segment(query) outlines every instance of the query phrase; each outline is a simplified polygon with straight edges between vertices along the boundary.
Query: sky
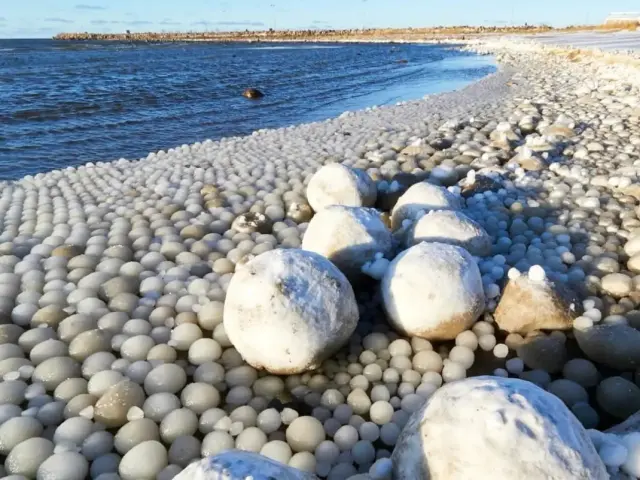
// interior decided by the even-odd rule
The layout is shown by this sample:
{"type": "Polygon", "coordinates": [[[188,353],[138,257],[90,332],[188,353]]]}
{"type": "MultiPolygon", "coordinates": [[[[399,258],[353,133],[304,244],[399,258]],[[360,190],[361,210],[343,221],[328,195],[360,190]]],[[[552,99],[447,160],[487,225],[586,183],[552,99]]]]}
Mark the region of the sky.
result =
{"type": "Polygon", "coordinates": [[[186,31],[303,28],[415,27],[441,25],[481,25],[538,24],[543,23],[559,26],[570,24],[601,23],[610,12],[640,11],[640,0],[433,0],[0,0],[0,38],[35,38],[50,37],[60,32],[186,31]]]}

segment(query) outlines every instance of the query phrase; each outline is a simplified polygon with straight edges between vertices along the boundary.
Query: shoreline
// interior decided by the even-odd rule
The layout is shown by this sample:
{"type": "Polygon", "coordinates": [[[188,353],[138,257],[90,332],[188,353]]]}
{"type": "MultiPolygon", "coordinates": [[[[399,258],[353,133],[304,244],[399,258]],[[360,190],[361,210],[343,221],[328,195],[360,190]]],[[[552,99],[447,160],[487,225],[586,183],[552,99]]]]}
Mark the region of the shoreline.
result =
{"type": "Polygon", "coordinates": [[[239,477],[267,475],[257,453],[277,461],[275,477],[342,480],[385,480],[459,474],[461,478],[529,478],[532,474],[562,480],[582,478],[627,480],[639,478],[640,384],[635,374],[640,363],[640,79],[635,55],[579,50],[505,38],[473,42],[462,48],[496,56],[498,71],[461,89],[395,105],[349,112],[332,119],[191,144],[149,154],[143,159],[90,163],[0,183],[0,314],[4,315],[0,392],[9,417],[0,427],[7,434],[0,473],[83,478],[89,473],[122,478],[205,478],[218,468],[239,477]],[[343,200],[361,214],[332,222],[323,217],[325,200],[343,200]],[[322,240],[330,253],[311,255],[305,245],[314,230],[336,232],[322,240]],[[366,278],[342,276],[336,252],[344,250],[366,278]],[[432,254],[411,258],[420,268],[400,267],[404,254],[426,246],[432,254]],[[329,174],[339,189],[325,189],[319,171],[334,163],[343,164],[329,174]],[[324,313],[337,323],[340,337],[317,347],[329,333],[324,313]],[[313,347],[322,350],[299,370],[295,361],[313,347]],[[239,322],[248,317],[260,319],[251,327],[249,334],[239,322]],[[358,253],[372,242],[375,247],[363,261],[358,253]],[[273,270],[258,263],[271,254],[273,270]],[[301,261],[280,264],[283,253],[301,261]],[[447,224],[428,224],[440,214],[447,224]],[[390,289],[405,274],[411,280],[390,289]]]}
{"type": "MultiPolygon", "coordinates": [[[[378,113],[371,115],[374,117],[390,108],[395,108],[394,112],[389,114],[382,114],[386,117],[403,114],[398,110],[407,107],[412,109],[427,108],[421,105],[426,101],[434,105],[434,110],[448,111],[452,108],[459,111],[458,105],[469,105],[477,103],[485,103],[495,98],[496,81],[492,80],[488,82],[487,95],[483,91],[484,81],[499,73],[501,78],[506,75],[502,70],[502,66],[493,58],[492,63],[496,71],[477,80],[473,80],[467,85],[461,88],[447,89],[440,92],[418,96],[409,100],[380,105],[370,105],[354,110],[345,110],[324,119],[313,121],[302,121],[277,128],[260,128],[242,135],[231,135],[210,139],[199,140],[193,143],[201,143],[205,142],[217,145],[219,142],[231,139],[246,139],[260,132],[287,130],[293,127],[310,128],[330,122],[335,122],[338,129],[343,122],[347,127],[352,123],[341,121],[347,116],[355,116],[359,117],[373,111],[378,113]],[[460,94],[470,87],[474,87],[469,93],[460,94]],[[449,94],[459,94],[452,97],[448,97],[449,94]],[[473,86],[481,82],[477,87],[473,86]]],[[[118,161],[117,157],[110,159],[103,159],[92,162],[39,172],[25,176],[30,177],[71,168],[75,169],[83,167],[87,163],[93,163],[101,165],[118,161]]],[[[127,157],[126,160],[130,162],[136,162],[160,151],[173,152],[184,145],[173,145],[147,153],[145,157],[127,157]]],[[[447,44],[453,49],[462,49],[463,44],[458,42],[452,42],[447,44]]],[[[12,179],[0,180],[0,185],[10,182],[18,182],[24,177],[12,179]]],[[[471,52],[478,57],[493,57],[491,53],[471,52]]],[[[408,41],[407,43],[417,43],[408,41]]],[[[371,118],[376,122],[380,122],[371,118]]]]}

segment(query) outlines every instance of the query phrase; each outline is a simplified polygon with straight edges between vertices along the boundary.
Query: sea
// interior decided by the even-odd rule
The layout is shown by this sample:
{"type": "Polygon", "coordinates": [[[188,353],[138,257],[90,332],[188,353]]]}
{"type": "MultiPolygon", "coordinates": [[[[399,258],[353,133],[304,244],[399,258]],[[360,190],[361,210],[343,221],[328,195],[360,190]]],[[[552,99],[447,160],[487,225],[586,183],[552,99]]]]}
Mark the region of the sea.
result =
{"type": "Polygon", "coordinates": [[[177,43],[155,44],[37,40],[0,40],[0,180],[15,179],[42,172],[90,162],[142,158],[150,152],[204,140],[249,134],[255,130],[323,120],[350,111],[421,98],[425,95],[459,89],[495,71],[494,59],[461,51],[449,45],[403,44],[369,44],[177,43]],[[250,86],[265,93],[260,100],[247,100],[241,94],[250,86]]]}

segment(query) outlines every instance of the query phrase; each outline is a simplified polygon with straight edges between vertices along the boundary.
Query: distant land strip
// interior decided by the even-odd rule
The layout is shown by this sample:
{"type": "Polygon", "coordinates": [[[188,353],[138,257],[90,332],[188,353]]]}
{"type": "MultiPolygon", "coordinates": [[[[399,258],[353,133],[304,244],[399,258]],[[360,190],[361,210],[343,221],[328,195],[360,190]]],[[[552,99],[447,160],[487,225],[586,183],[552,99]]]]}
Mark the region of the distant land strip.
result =
{"type": "Polygon", "coordinates": [[[495,34],[499,35],[544,33],[549,31],[614,30],[634,29],[638,27],[637,21],[628,23],[610,23],[594,26],[576,26],[561,28],[554,28],[545,25],[497,26],[471,26],[387,29],[312,30],[275,30],[255,31],[251,30],[220,32],[215,31],[203,32],[153,32],[97,33],[83,32],[61,33],[55,36],[53,40],[88,41],[151,42],[254,42],[277,41],[316,41],[399,40],[436,40],[440,38],[460,37],[495,34]]]}

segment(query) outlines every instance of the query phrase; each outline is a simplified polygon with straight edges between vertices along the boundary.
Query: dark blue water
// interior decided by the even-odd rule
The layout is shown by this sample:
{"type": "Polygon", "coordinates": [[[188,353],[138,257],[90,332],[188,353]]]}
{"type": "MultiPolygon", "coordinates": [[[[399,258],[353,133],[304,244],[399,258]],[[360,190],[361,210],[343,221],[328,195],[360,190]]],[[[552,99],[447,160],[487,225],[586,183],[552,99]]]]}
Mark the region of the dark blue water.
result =
{"type": "Polygon", "coordinates": [[[88,162],[141,157],[150,152],[210,138],[247,134],[257,129],[325,119],[349,110],[419,98],[426,94],[456,89],[492,72],[494,67],[490,59],[435,45],[351,44],[344,45],[168,44],[71,43],[46,40],[0,40],[0,179],[18,178],[25,175],[88,162]],[[250,101],[240,96],[246,87],[257,87],[267,95],[259,101],[250,101]]]}

